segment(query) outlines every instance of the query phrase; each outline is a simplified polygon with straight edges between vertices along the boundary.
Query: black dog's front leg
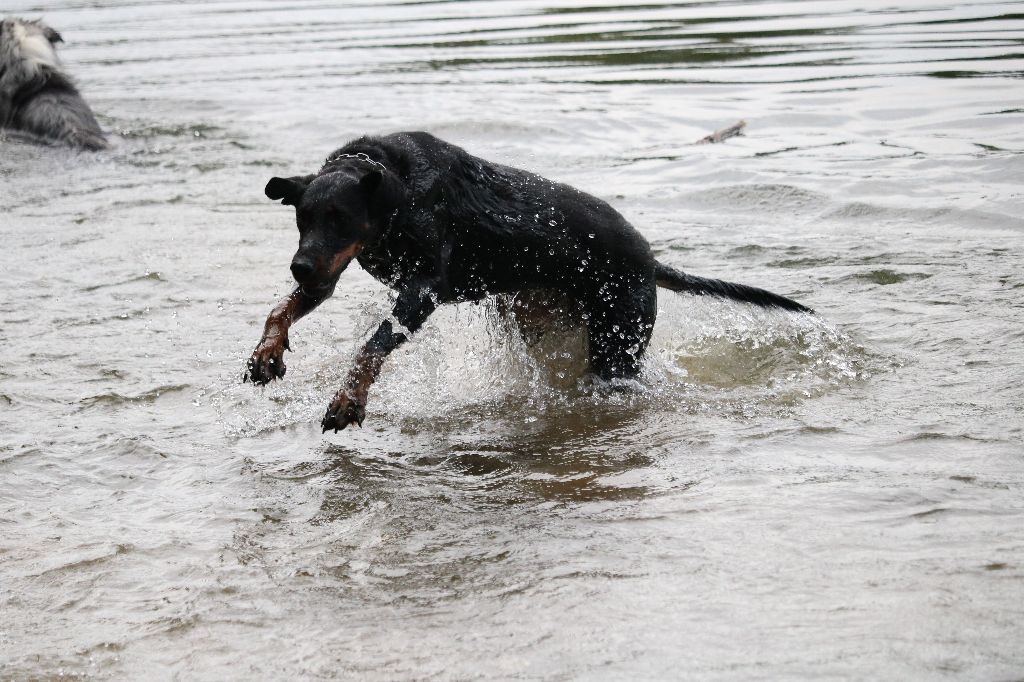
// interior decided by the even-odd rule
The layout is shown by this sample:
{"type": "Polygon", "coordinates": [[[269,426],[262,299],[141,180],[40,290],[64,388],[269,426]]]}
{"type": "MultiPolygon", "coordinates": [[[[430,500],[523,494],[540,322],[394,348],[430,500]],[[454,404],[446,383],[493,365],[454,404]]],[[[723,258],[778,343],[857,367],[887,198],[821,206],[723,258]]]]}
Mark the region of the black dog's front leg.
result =
{"type": "Polygon", "coordinates": [[[247,364],[247,368],[242,381],[250,381],[258,385],[264,385],[285,375],[286,368],[283,358],[284,351],[289,349],[288,335],[291,325],[314,309],[331,295],[334,287],[318,296],[312,297],[303,292],[299,286],[271,311],[266,321],[262,337],[247,364]]]}
{"type": "MultiPolygon", "coordinates": [[[[338,431],[353,423],[361,426],[365,416],[365,408],[369,388],[379,375],[381,367],[389,354],[408,339],[405,331],[395,331],[390,320],[385,320],[360,350],[345,384],[336,394],[322,422],[323,432],[332,429],[338,431]]],[[[393,317],[410,333],[415,332],[436,308],[436,302],[432,287],[416,286],[405,289],[400,295],[393,310],[393,317]]]]}

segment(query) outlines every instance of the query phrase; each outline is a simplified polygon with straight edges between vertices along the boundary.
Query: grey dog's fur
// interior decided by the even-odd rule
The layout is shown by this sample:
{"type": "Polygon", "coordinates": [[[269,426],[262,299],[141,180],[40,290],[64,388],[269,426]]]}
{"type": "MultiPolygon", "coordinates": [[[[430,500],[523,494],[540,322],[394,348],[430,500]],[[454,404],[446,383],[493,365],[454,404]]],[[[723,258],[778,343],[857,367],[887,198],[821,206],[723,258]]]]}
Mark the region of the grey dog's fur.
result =
{"type": "Polygon", "coordinates": [[[5,17],[0,24],[0,127],[21,131],[32,136],[91,150],[106,149],[108,144],[93,113],[61,66],[55,50],[55,44],[62,41],[60,34],[42,22],[5,17]]]}

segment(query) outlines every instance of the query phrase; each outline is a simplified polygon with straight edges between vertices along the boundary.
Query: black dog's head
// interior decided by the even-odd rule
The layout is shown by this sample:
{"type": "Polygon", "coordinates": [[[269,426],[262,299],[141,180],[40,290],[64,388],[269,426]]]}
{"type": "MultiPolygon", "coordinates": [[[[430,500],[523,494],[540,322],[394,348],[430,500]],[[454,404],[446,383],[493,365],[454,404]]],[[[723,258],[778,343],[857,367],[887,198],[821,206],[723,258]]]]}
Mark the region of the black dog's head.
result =
{"type": "Polygon", "coordinates": [[[349,167],[312,175],[287,178],[274,177],[267,184],[265,192],[268,197],[296,208],[296,220],[300,235],[299,247],[291,263],[291,271],[295,279],[308,294],[317,295],[333,288],[340,274],[365,246],[372,245],[387,227],[393,214],[400,204],[403,191],[396,178],[386,171],[356,167],[349,167]]]}

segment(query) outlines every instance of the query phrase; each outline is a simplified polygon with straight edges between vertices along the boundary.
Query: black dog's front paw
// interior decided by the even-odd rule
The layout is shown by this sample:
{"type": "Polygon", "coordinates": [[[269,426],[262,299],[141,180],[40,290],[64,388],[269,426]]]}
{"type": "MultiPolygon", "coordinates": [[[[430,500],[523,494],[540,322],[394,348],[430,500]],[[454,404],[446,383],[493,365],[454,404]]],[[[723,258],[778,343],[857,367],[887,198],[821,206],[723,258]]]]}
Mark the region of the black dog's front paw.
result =
{"type": "Polygon", "coordinates": [[[349,425],[354,423],[360,427],[365,419],[365,397],[351,396],[349,392],[343,389],[336,394],[323,419],[321,425],[324,433],[332,429],[336,432],[345,428],[349,425]]]}
{"type": "Polygon", "coordinates": [[[258,385],[264,385],[273,380],[285,377],[286,367],[283,358],[284,351],[289,348],[287,338],[272,337],[261,340],[247,363],[247,370],[243,378],[243,382],[250,381],[258,385]]]}

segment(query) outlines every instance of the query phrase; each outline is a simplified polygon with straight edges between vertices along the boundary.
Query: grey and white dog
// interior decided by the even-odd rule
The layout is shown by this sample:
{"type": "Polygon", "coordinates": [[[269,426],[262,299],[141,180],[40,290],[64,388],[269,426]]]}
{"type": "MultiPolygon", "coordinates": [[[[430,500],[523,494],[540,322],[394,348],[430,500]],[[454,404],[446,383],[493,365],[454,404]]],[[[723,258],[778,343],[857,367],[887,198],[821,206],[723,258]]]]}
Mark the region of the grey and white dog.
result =
{"type": "Polygon", "coordinates": [[[91,150],[106,149],[108,144],[91,110],[61,66],[54,46],[63,40],[59,33],[40,21],[30,21],[14,18],[5,18],[0,23],[0,127],[20,131],[34,137],[91,150]]]}

